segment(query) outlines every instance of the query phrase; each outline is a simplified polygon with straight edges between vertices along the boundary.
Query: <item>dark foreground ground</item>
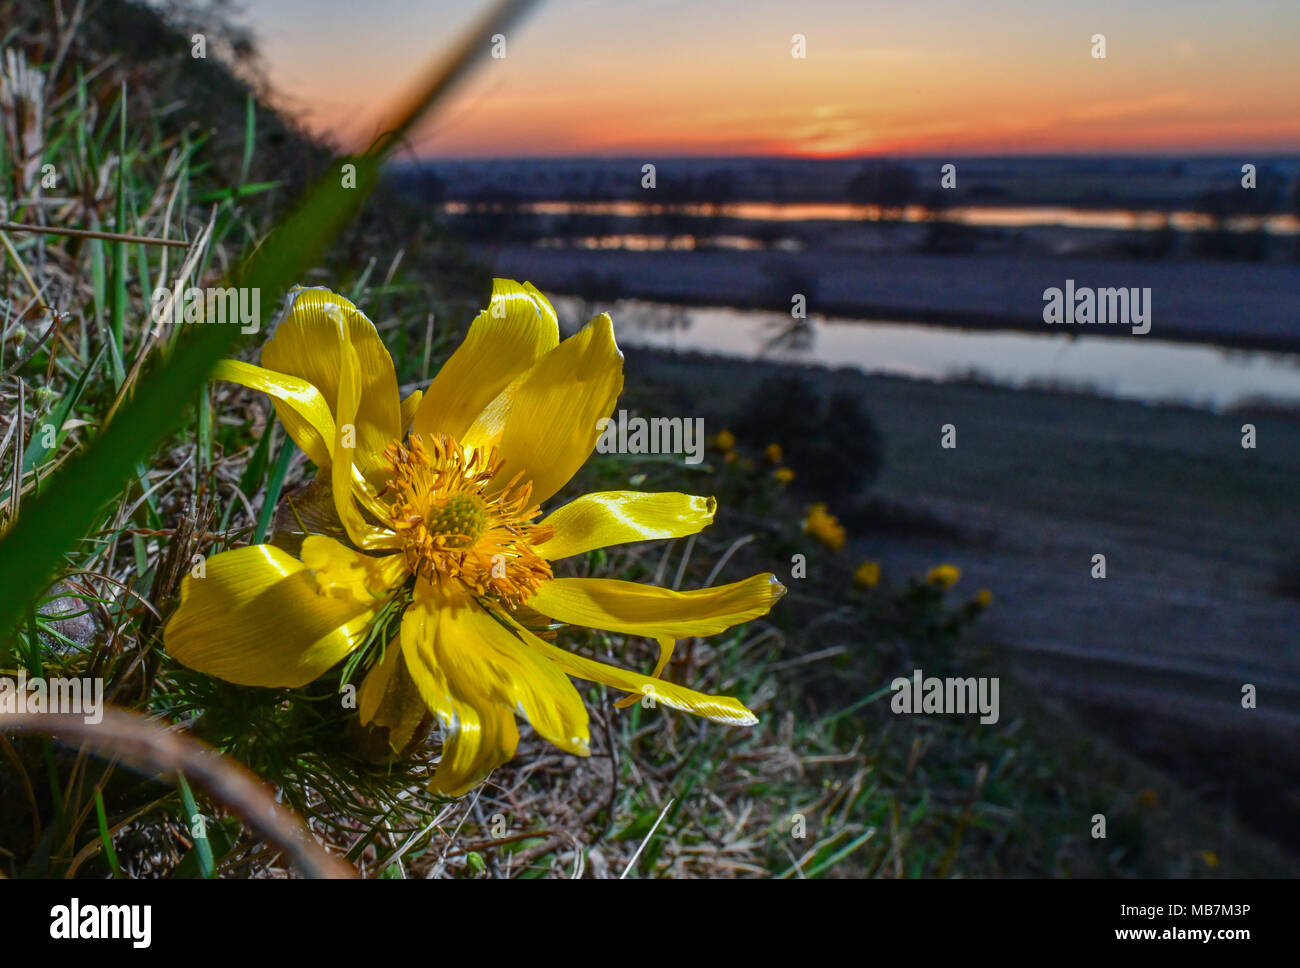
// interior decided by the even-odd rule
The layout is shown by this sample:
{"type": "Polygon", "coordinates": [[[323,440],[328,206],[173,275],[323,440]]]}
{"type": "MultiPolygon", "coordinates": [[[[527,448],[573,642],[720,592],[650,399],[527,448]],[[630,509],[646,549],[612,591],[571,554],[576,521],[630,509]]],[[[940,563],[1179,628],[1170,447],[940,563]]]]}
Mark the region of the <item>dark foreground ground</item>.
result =
{"type": "MultiPolygon", "coordinates": [[[[865,558],[881,561],[886,577],[900,580],[945,560],[962,567],[962,589],[990,588],[995,603],[980,625],[992,657],[1092,728],[1278,839],[1300,847],[1300,599],[1278,586],[1297,559],[1300,423],[1280,416],[1207,412],[1045,392],[1016,391],[969,384],[940,384],[822,369],[813,378],[823,390],[852,390],[875,419],[885,442],[884,470],[866,501],[898,509],[897,517],[838,508],[851,533],[845,568],[865,558]],[[1258,428],[1257,449],[1241,448],[1241,425],[1249,420],[1258,428]],[[958,428],[957,449],[940,448],[940,427],[949,422],[958,428]],[[1106,555],[1106,579],[1090,576],[1095,554],[1106,555]],[[1242,709],[1245,685],[1255,687],[1258,708],[1242,709]]],[[[628,377],[694,392],[705,414],[721,386],[735,400],[776,368],[765,364],[677,358],[637,351],[629,354],[628,377]]]]}

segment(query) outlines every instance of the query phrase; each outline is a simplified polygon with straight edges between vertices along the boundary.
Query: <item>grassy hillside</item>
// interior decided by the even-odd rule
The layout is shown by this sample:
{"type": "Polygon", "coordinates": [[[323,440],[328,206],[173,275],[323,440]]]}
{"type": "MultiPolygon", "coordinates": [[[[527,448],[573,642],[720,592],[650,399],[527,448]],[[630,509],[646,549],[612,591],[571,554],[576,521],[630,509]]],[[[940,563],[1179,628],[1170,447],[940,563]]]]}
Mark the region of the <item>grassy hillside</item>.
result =
{"type": "MultiPolygon", "coordinates": [[[[771,439],[712,445],[703,464],[598,454],[562,495],[623,488],[717,494],[722,509],[715,526],[694,539],[590,553],[567,563],[570,572],[693,588],[774,569],[792,592],[770,616],[709,640],[682,641],[667,678],[744,700],[762,719],[752,730],[723,727],[657,708],[616,709],[604,688],[582,686],[592,717],[592,757],[563,755],[525,729],[518,757],[463,800],[437,800],[424,789],[441,744],[436,730],[395,761],[379,757],[335,697],[348,668],[296,691],[240,688],[186,671],[167,656],[160,634],[190,560],[263,538],[284,495],[313,477],[309,461],[288,441],[263,397],[219,381],[184,401],[185,427],[149,458],[64,561],[61,577],[0,656],[2,673],[104,677],[110,700],[206,740],[271,783],[321,840],[369,877],[581,876],[734,876],[1103,875],[1276,872],[1283,863],[1166,780],[1084,737],[1009,680],[1001,721],[987,727],[968,717],[896,717],[889,712],[888,681],[911,667],[985,675],[973,588],[941,589],[921,576],[889,575],[873,588],[852,586],[856,561],[804,534],[807,498],[783,486],[762,454],[771,439]],[[1111,818],[1107,841],[1088,834],[1096,812],[1111,818]],[[808,559],[805,578],[790,574],[794,555],[808,559]]],[[[330,154],[260,104],[255,92],[148,10],[115,0],[86,4],[83,17],[65,22],[36,0],[7,4],[0,30],[7,56],[0,175],[9,222],[90,231],[90,237],[10,231],[0,234],[0,530],[8,530],[55,472],[104,430],[141,380],[169,357],[181,328],[151,325],[151,294],[186,273],[192,284],[214,285],[325,165],[330,154]]],[[[294,872],[285,853],[249,828],[226,799],[34,736],[0,736],[0,872],[5,876],[105,877],[286,876],[294,872]]],[[[491,284],[428,217],[408,210],[382,188],[308,279],[346,294],[376,322],[406,388],[422,385],[456,345],[491,284]]],[[[655,661],[652,641],[565,629],[564,647],[645,671],[655,661]]],[[[644,413],[674,412],[671,390],[645,382],[632,359],[623,406],[644,413]]],[[[249,337],[240,352],[253,359],[266,333],[249,337]]]]}

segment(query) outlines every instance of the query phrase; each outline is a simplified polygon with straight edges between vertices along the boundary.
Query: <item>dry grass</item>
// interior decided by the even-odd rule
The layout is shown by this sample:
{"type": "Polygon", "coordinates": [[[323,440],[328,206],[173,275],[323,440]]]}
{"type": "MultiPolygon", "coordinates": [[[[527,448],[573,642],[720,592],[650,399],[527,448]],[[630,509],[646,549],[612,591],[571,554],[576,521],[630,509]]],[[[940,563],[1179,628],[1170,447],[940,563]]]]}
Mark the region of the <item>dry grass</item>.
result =
{"type": "MultiPolygon", "coordinates": [[[[587,687],[593,754],[585,760],[559,753],[525,729],[518,757],[467,798],[441,802],[424,789],[440,749],[436,732],[400,761],[375,763],[329,678],[298,692],[239,688],[195,675],[169,661],[159,637],[191,558],[260,539],[272,525],[279,495],[311,479],[311,467],[286,441],[264,399],[222,383],[200,393],[186,428],[153,456],[66,560],[61,578],[0,661],[0,669],[105,678],[110,701],[208,741],[266,781],[330,851],[368,877],[757,877],[1201,873],[1201,850],[1214,849],[1225,872],[1269,870],[1265,852],[1199,818],[1185,796],[1115,753],[1070,736],[1069,724],[1023,695],[1025,714],[988,729],[957,718],[913,720],[890,716],[880,688],[910,659],[980,668],[971,606],[897,578],[867,595],[848,588],[852,565],[800,535],[801,506],[763,474],[714,454],[697,468],[625,457],[594,457],[572,491],[634,487],[719,494],[724,508],[715,527],[695,540],[591,553],[572,566],[580,572],[689,588],[737,579],[806,553],[810,572],[770,617],[711,640],[682,641],[667,676],[697,688],[742,697],[762,718],[753,730],[730,729],[661,709],[616,709],[604,688],[587,687]],[[1088,817],[1098,807],[1114,815],[1121,836],[1103,846],[1088,838],[1088,817]]],[[[189,65],[158,21],[132,10],[130,44],[113,32],[118,2],[53,19],[43,5],[23,2],[7,24],[1,165],[8,221],[86,229],[100,237],[0,231],[0,531],[22,514],[22,502],[108,421],[139,377],[166,356],[177,330],[150,325],[150,295],[156,287],[219,279],[246,244],[258,238],[325,153],[261,110],[246,114],[247,89],[209,64],[189,65]],[[185,248],[107,238],[103,232],[187,242],[185,248]],[[34,157],[56,165],[56,186],[43,189],[34,157]]],[[[289,851],[239,814],[218,783],[202,792],[39,737],[0,735],[0,867],[6,875],[296,877],[289,851]]],[[[402,215],[382,197],[314,279],[346,293],[374,318],[405,382],[418,386],[447,354],[487,289],[486,276],[416,213],[402,215]]],[[[652,645],[622,636],[568,631],[565,646],[641,670],[653,663],[652,645]]],[[[636,389],[634,367],[624,405],[654,411],[661,401],[636,389]]]]}

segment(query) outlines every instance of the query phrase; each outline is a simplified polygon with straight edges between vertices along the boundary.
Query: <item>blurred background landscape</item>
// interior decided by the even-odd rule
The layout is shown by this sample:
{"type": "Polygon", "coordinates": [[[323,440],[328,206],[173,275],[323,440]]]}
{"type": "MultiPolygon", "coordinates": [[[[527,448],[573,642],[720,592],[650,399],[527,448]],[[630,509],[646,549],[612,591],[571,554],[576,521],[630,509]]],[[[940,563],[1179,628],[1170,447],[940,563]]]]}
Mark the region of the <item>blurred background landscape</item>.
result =
{"type": "MultiPolygon", "coordinates": [[[[791,589],[787,600],[751,633],[686,650],[669,675],[702,677],[755,699],[765,725],[742,741],[688,723],[610,726],[603,759],[501,770],[458,841],[387,853],[346,836],[390,824],[390,789],[293,803],[371,873],[489,875],[617,869],[671,794],[680,805],[641,871],[662,876],[1296,875],[1300,842],[1300,90],[1300,8],[1288,3],[952,3],[599,3],[558,0],[538,7],[389,165],[376,195],[312,282],[348,292],[389,338],[404,386],[419,384],[456,343],[495,275],[531,281],[554,299],[565,332],[608,310],[628,360],[624,407],[639,414],[704,419],[711,442],[705,465],[613,454],[593,457],[584,482],[718,494],[718,529],[685,546],[582,567],[647,580],[772,569],[791,589]],[[1001,721],[891,715],[887,683],[919,667],[929,674],[1001,677],[1001,721]],[[1046,325],[1044,290],[1077,286],[1150,288],[1151,328],[1046,325]],[[482,826],[522,783],[533,837],[486,849],[482,826]],[[791,814],[817,817],[811,842],[789,842],[791,814]],[[1088,834],[1095,813],[1112,819],[1107,841],[1088,834]],[[954,586],[931,577],[941,563],[960,570],[954,586]],[[807,577],[790,577],[794,555],[808,559],[807,577]]],[[[215,274],[341,152],[371,144],[383,108],[480,7],[468,2],[129,3],[18,0],[2,20],[4,47],[46,74],[43,150],[82,153],[62,167],[76,187],[40,192],[16,108],[5,114],[7,219],[83,226],[116,224],[120,85],[132,116],[132,231],[157,230],[167,217],[190,239],[215,210],[225,253],[204,263],[215,274]],[[210,60],[190,56],[194,33],[208,36],[210,60]],[[158,204],[183,179],[182,212],[158,204]],[[185,144],[184,178],[167,157],[185,144]]],[[[164,529],[203,495],[230,503],[216,545],[244,542],[256,517],[222,489],[266,479],[256,445],[267,415],[241,391],[214,389],[207,484],[139,503],[114,526],[164,529]]],[[[89,359],[113,298],[148,299],[152,253],[120,297],[106,290],[95,250],[13,235],[51,304],[83,321],[80,356],[89,359]]],[[[146,646],[156,625],[104,583],[73,596],[109,599],[71,639],[98,663],[125,656],[121,627],[146,646]]],[[[135,535],[94,565],[165,610],[167,538],[135,535]]],[[[222,716],[255,699],[186,694],[208,708],[209,738],[283,788],[317,775],[222,733],[222,716]]],[[[167,827],[131,822],[141,874],[166,871],[167,827]]],[[[7,340],[45,327],[20,316],[27,286],[6,262],[7,340]]],[[[231,827],[227,872],[263,873],[276,867],[231,827]]],[[[59,362],[39,353],[12,373],[58,398],[59,362]]],[[[155,467],[158,478],[186,464],[181,440],[155,467]]],[[[175,689],[141,701],[155,713],[176,714],[175,689]]],[[[617,643],[629,664],[647,663],[646,644],[617,643]]],[[[26,815],[12,805],[0,828],[25,831],[26,815]]],[[[93,392],[80,403],[88,429],[97,422],[93,392]]]]}

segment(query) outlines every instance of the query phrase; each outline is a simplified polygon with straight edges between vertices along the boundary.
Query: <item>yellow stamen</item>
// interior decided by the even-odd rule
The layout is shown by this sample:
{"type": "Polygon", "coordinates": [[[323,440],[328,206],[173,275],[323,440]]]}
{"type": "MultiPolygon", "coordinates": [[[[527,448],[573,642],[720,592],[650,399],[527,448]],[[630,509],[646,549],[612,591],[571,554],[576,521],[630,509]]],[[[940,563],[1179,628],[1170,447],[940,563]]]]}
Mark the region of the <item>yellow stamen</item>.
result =
{"type": "Polygon", "coordinates": [[[448,591],[459,590],[494,598],[513,610],[552,575],[549,564],[532,547],[552,536],[552,528],[532,523],[541,510],[530,502],[532,486],[519,475],[502,487],[493,483],[504,462],[494,452],[462,447],[452,438],[442,435],[433,436],[427,445],[419,435],[412,435],[407,443],[393,442],[385,452],[395,474],[383,497],[390,497],[390,520],[403,542],[403,554],[411,571],[448,591]]]}

